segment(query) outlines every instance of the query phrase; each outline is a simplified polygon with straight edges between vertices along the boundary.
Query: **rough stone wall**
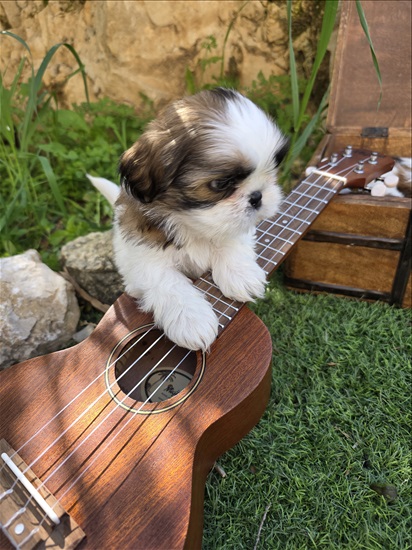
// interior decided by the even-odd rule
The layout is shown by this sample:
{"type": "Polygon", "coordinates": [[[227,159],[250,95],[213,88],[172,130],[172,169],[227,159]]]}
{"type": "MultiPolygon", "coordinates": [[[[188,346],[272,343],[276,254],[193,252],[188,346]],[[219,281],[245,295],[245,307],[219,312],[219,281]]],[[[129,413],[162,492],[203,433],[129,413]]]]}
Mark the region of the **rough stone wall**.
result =
{"type": "MultiPolygon", "coordinates": [[[[241,85],[249,85],[261,70],[266,75],[286,73],[288,65],[286,26],[286,1],[252,0],[245,5],[244,0],[176,0],[172,1],[122,0],[2,0],[0,4],[0,21],[2,29],[7,29],[22,37],[30,47],[35,67],[39,66],[47,51],[57,42],[66,42],[74,46],[86,68],[91,99],[107,97],[139,107],[141,92],[159,105],[185,93],[185,74],[187,69],[194,71],[198,79],[202,78],[199,60],[211,56],[221,55],[226,33],[233,22],[225,50],[225,70],[237,75],[241,85]],[[212,34],[219,46],[208,54],[202,46],[212,34]]],[[[66,82],[66,78],[78,67],[67,48],[59,48],[44,76],[44,83],[58,91],[64,104],[84,101],[85,96],[81,76],[77,75],[66,82]]],[[[10,37],[2,37],[0,55],[1,70],[7,69],[5,80],[6,85],[10,83],[24,51],[23,47],[10,37]]],[[[219,64],[208,65],[203,77],[205,82],[219,72],[219,64]]],[[[304,52],[311,40],[303,31],[299,39],[304,52]]]]}

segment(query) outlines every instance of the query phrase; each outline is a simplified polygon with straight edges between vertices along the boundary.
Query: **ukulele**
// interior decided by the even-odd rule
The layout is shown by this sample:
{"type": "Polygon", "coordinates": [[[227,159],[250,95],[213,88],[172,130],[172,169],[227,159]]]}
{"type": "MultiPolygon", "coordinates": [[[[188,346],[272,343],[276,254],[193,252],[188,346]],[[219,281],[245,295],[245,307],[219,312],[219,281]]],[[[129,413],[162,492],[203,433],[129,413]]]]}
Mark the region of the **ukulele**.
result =
{"type": "MultiPolygon", "coordinates": [[[[134,299],[124,293],[110,308],[89,338],[74,347],[25,361],[1,373],[0,402],[0,547],[26,549],[43,548],[108,550],[118,548],[134,550],[201,548],[204,488],[206,477],[217,457],[238,442],[260,420],[269,399],[272,349],[269,331],[248,308],[223,296],[207,274],[195,283],[210,300],[219,319],[219,334],[209,353],[189,351],[173,344],[155,327],[151,316],[138,310],[134,299]]],[[[388,157],[349,147],[325,160],[286,197],[274,218],[264,221],[257,227],[256,248],[259,265],[269,274],[275,270],[326,205],[345,186],[361,187],[393,167],[394,161],[388,157]]]]}

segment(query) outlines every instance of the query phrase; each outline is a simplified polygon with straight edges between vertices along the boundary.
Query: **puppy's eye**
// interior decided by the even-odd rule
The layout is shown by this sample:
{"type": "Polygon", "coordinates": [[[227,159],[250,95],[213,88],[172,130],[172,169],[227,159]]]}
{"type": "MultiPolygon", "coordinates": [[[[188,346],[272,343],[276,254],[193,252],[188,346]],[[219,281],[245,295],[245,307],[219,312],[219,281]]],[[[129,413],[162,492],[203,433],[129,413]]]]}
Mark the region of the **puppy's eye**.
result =
{"type": "Polygon", "coordinates": [[[209,185],[210,185],[211,189],[215,190],[216,191],[224,191],[234,186],[237,182],[237,178],[235,177],[231,177],[229,178],[212,180],[209,185]]]}

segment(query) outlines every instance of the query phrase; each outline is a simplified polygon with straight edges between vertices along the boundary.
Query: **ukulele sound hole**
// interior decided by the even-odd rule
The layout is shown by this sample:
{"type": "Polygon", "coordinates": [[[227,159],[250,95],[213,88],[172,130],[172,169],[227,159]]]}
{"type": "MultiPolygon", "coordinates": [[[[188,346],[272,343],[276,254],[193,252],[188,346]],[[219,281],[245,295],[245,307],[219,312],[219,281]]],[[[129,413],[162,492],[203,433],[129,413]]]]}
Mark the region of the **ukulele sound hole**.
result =
{"type": "Polygon", "coordinates": [[[118,386],[124,394],[136,401],[152,403],[162,402],[173,397],[182,391],[191,381],[195,372],[197,362],[196,353],[179,347],[171,342],[158,329],[153,329],[145,333],[138,334],[119,350],[118,358],[115,365],[115,375],[118,386]]]}

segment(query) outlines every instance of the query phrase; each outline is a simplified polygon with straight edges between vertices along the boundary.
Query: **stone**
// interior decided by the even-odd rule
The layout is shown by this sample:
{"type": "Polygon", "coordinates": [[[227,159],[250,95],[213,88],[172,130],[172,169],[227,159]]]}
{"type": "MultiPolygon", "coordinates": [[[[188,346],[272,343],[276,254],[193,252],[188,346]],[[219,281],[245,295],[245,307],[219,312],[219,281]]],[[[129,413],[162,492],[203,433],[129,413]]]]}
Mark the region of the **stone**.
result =
{"type": "Polygon", "coordinates": [[[96,324],[92,323],[87,323],[86,325],[73,335],[73,340],[77,343],[83,342],[83,341],[91,335],[94,330],[96,326],[96,324]]]}
{"type": "Polygon", "coordinates": [[[62,264],[79,285],[82,288],[93,297],[106,304],[111,304],[123,293],[124,289],[122,279],[117,270],[113,258],[112,231],[96,232],[76,239],[63,246],[61,250],[61,260],[62,264]]]}
{"type": "MultiPolygon", "coordinates": [[[[131,104],[138,109],[145,104],[141,94],[153,101],[156,108],[186,93],[186,73],[189,69],[193,73],[198,86],[211,82],[220,75],[220,60],[209,61],[224,55],[223,72],[237,77],[240,87],[249,87],[260,71],[268,78],[272,74],[287,74],[289,67],[286,9],[284,0],[271,1],[217,0],[204,1],[190,0],[159,1],[89,0],[66,0],[40,1],[0,0],[0,25],[23,38],[30,48],[36,71],[48,50],[58,43],[69,43],[75,48],[86,69],[91,100],[108,97],[115,101],[131,104]],[[216,47],[210,48],[210,36],[216,39],[216,47]]],[[[65,106],[86,101],[81,75],[66,80],[70,74],[79,68],[68,48],[60,47],[53,57],[44,75],[45,86],[59,91],[59,100],[65,106]]],[[[6,87],[12,82],[20,60],[28,53],[17,41],[9,37],[3,37],[0,52],[0,63],[8,69],[4,77],[6,87]]],[[[314,57],[314,48],[308,49],[306,44],[317,44],[317,36],[320,26],[320,17],[313,8],[310,17],[303,18],[294,35],[296,39],[310,26],[310,40],[305,38],[304,63],[310,66],[314,57]]],[[[304,12],[321,4],[318,0],[305,0],[304,12]]],[[[30,68],[26,63],[24,78],[28,77],[30,68]]]]}
{"type": "Polygon", "coordinates": [[[43,263],[37,251],[29,250],[22,254],[0,259],[0,368],[4,368],[32,357],[45,354],[65,347],[75,333],[80,316],[80,311],[73,287],[63,278],[43,263]]]}

